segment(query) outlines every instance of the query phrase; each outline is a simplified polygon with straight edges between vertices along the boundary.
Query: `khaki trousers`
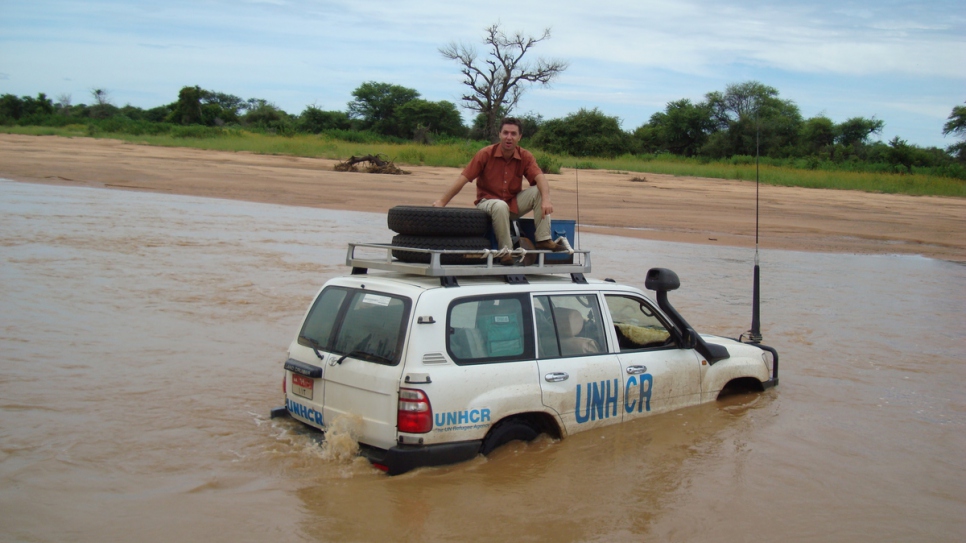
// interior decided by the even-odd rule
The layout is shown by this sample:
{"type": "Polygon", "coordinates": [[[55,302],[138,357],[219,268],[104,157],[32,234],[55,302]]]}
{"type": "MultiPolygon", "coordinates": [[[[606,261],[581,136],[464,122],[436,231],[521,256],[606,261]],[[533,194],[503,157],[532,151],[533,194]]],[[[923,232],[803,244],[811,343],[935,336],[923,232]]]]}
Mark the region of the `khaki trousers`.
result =
{"type": "Polygon", "coordinates": [[[535,241],[539,242],[551,239],[551,218],[543,216],[542,207],[542,199],[538,187],[532,186],[517,194],[515,198],[517,202],[519,213],[515,214],[510,213],[508,204],[501,200],[492,199],[488,200],[484,199],[478,204],[476,208],[486,211],[490,217],[497,242],[500,248],[513,249],[510,230],[510,219],[516,219],[533,210],[535,227],[535,241]]]}

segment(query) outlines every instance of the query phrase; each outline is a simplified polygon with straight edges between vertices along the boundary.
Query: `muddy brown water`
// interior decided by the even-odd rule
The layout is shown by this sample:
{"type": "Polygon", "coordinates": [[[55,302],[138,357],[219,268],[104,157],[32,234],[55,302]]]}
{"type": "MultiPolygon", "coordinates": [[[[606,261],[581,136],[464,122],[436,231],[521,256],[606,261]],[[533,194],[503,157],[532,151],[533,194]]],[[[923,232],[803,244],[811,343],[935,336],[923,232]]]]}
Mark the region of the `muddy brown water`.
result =
{"type": "MultiPolygon", "coordinates": [[[[490,456],[454,466],[422,469],[392,479],[289,420],[269,420],[269,409],[280,404],[284,352],[314,294],[327,278],[344,272],[346,242],[387,240],[384,216],[113,190],[36,185],[0,180],[0,541],[465,541],[502,539],[525,541],[963,541],[966,533],[966,266],[918,257],[866,256],[771,251],[761,254],[764,341],[781,352],[780,387],[566,438],[511,445],[490,456]]],[[[647,267],[674,268],[683,283],[670,299],[697,329],[734,337],[749,328],[753,251],[584,234],[581,245],[593,250],[595,276],[642,286],[647,267]]]]}

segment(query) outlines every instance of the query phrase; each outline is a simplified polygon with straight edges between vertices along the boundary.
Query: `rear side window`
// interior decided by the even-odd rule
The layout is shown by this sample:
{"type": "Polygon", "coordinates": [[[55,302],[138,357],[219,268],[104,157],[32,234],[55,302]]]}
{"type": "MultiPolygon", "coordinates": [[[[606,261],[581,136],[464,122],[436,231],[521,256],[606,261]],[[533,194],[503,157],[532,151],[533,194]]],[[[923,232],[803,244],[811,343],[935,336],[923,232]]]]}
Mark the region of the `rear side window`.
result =
{"type": "Polygon", "coordinates": [[[447,351],[457,364],[474,364],[532,359],[534,355],[531,315],[528,296],[522,295],[504,295],[458,299],[450,305],[447,317],[447,351]]]}
{"type": "Polygon", "coordinates": [[[396,366],[400,360],[411,303],[408,298],[364,290],[339,287],[329,287],[323,291],[308,314],[299,337],[299,343],[308,346],[314,346],[318,349],[367,361],[396,366]]]}

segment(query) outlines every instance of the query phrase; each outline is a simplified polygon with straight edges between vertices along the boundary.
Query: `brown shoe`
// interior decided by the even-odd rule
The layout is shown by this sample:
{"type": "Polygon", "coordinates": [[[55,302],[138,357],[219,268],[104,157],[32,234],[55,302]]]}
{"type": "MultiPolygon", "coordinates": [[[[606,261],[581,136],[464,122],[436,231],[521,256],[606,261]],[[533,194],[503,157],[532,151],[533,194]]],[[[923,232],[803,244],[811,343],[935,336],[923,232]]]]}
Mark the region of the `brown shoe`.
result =
{"type": "Polygon", "coordinates": [[[559,252],[566,251],[566,249],[562,244],[557,244],[554,240],[549,239],[547,240],[540,241],[535,244],[535,248],[539,250],[547,250],[555,252],[559,252]]]}
{"type": "Polygon", "coordinates": [[[513,258],[511,254],[506,254],[500,258],[499,263],[504,266],[513,266],[515,263],[513,258]]]}

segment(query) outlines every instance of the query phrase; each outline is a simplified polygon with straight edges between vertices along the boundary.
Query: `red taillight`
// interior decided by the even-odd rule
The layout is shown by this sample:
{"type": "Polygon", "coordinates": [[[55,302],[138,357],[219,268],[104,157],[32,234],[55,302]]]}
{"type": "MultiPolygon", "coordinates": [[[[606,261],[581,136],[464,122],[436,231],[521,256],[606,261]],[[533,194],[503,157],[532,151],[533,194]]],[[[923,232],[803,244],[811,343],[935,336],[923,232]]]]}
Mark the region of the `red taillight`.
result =
{"type": "Polygon", "coordinates": [[[282,384],[283,394],[287,394],[287,374],[283,374],[283,379],[282,384]]]}
{"type": "Polygon", "coordinates": [[[397,416],[397,427],[400,432],[411,433],[426,433],[432,430],[433,421],[432,410],[428,398],[424,392],[420,390],[402,388],[399,392],[399,396],[397,416]]]}

